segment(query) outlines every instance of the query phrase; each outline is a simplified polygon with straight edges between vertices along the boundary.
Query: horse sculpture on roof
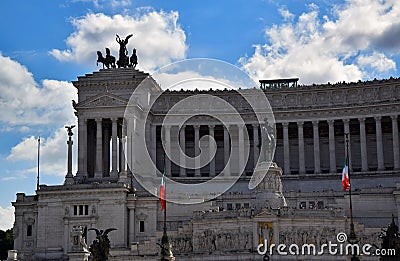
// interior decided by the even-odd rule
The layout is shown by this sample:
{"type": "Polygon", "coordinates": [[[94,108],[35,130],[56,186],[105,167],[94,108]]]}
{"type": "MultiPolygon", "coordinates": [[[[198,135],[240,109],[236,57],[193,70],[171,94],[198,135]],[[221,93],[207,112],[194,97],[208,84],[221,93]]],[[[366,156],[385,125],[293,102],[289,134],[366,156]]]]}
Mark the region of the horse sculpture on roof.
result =
{"type": "Polygon", "coordinates": [[[103,57],[102,53],[99,51],[97,51],[98,58],[97,61],[96,66],[97,64],[97,67],[99,62],[103,64],[103,70],[106,66],[107,69],[111,68],[115,68],[116,67],[115,62],[115,57],[110,54],[110,49],[108,48],[106,48],[106,57],[103,57]]]}

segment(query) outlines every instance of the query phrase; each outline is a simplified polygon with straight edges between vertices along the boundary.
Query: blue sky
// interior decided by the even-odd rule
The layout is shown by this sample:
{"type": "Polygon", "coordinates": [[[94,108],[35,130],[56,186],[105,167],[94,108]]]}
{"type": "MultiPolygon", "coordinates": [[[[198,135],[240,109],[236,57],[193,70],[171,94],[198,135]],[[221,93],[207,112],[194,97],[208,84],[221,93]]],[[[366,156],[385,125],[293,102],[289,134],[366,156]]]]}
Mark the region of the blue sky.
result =
{"type": "Polygon", "coordinates": [[[302,84],[365,80],[377,78],[399,77],[400,17],[400,3],[396,0],[313,0],[296,0],[204,1],[68,0],[61,1],[43,0],[1,0],[0,5],[1,22],[0,59],[0,149],[0,229],[12,227],[13,217],[10,202],[14,200],[17,192],[34,193],[36,178],[37,137],[42,136],[41,162],[41,184],[61,184],[66,171],[66,143],[67,135],[63,125],[76,123],[70,101],[76,98],[76,93],[70,82],[80,76],[97,70],[101,67],[96,65],[96,51],[109,47],[114,56],[118,55],[115,34],[126,35],[133,33],[134,37],[129,41],[128,50],[138,49],[139,69],[151,72],[168,63],[184,59],[201,57],[218,59],[237,65],[256,80],[281,77],[299,77],[302,84]]]}

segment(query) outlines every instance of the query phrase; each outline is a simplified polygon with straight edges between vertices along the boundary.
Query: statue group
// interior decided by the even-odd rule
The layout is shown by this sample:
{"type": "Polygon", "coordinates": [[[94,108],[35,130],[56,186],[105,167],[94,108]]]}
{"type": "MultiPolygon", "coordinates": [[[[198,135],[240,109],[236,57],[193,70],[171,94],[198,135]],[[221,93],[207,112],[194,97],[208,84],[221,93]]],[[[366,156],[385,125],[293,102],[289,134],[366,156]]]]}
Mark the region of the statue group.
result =
{"type": "Polygon", "coordinates": [[[116,40],[120,47],[119,50],[119,58],[117,62],[115,57],[111,55],[110,50],[109,48],[105,48],[106,52],[105,58],[101,52],[102,51],[97,51],[97,56],[98,56],[96,64],[101,63],[103,64],[103,69],[105,68],[109,69],[110,68],[116,68],[117,65],[119,69],[120,68],[125,68],[129,67],[131,68],[135,68],[138,63],[138,57],[137,59],[136,49],[133,49],[131,57],[128,56],[128,51],[126,46],[127,46],[129,39],[134,35],[132,34],[128,35],[125,39],[121,38],[117,33],[116,38],[116,40]]]}
{"type": "Polygon", "coordinates": [[[96,233],[96,240],[94,240],[92,244],[89,248],[89,250],[91,253],[92,257],[91,261],[107,261],[109,256],[110,245],[110,241],[108,237],[108,233],[112,231],[118,229],[112,228],[110,228],[106,229],[103,233],[103,230],[99,230],[96,228],[91,228],[87,230],[94,230],[96,233]]]}

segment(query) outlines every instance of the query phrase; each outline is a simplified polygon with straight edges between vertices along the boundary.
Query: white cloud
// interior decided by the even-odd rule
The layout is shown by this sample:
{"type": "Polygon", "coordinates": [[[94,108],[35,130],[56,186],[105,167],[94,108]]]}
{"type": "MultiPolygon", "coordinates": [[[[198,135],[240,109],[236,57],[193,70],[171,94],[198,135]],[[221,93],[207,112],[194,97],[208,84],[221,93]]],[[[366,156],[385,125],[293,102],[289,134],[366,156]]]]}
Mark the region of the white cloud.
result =
{"type": "MultiPolygon", "coordinates": [[[[61,127],[53,134],[47,138],[41,138],[40,149],[40,172],[47,175],[54,175],[65,176],[67,171],[67,146],[66,142],[68,138],[65,127],[61,127]]],[[[11,149],[11,153],[8,155],[7,160],[15,162],[18,161],[35,161],[37,158],[38,143],[37,138],[32,136],[22,140],[22,141],[11,149]]],[[[77,141],[75,139],[73,149],[73,165],[75,168],[75,162],[77,150],[77,141]]],[[[29,172],[34,172],[38,171],[36,166],[25,171],[29,172]]],[[[76,139],[76,134],[72,137],[76,139]]],[[[73,169],[73,173],[75,173],[76,169],[73,169]]]]}
{"type": "Polygon", "coordinates": [[[384,72],[390,70],[395,70],[396,68],[396,64],[393,60],[388,58],[382,53],[375,52],[371,55],[360,55],[357,59],[358,64],[362,66],[363,67],[371,67],[371,68],[376,70],[379,72],[384,72]]]}
{"type": "Polygon", "coordinates": [[[0,206],[0,230],[2,230],[4,231],[9,229],[13,227],[14,219],[14,207],[10,206],[4,208],[0,206]]]}
{"type": "MultiPolygon", "coordinates": [[[[71,100],[77,98],[77,93],[72,84],[64,81],[48,80],[42,81],[41,86],[36,83],[31,73],[23,66],[17,62],[12,60],[8,57],[4,57],[0,52],[0,110],[2,114],[0,118],[0,122],[11,127],[13,126],[26,125],[30,126],[42,124],[49,125],[63,124],[74,121],[73,109],[71,105],[71,100]]],[[[21,130],[26,130],[28,126],[24,126],[21,130]]]]}
{"type": "Polygon", "coordinates": [[[129,41],[127,48],[130,56],[133,48],[137,48],[138,54],[139,68],[143,70],[152,70],[176,60],[185,59],[187,47],[185,43],[186,39],[185,33],[177,22],[178,18],[178,12],[164,12],[148,11],[136,16],[120,15],[108,16],[102,13],[94,14],[88,14],[82,18],[74,19],[72,23],[77,30],[69,36],[66,41],[68,49],[64,50],[53,49],[50,53],[56,58],[61,61],[72,61],[88,65],[95,65],[97,58],[96,51],[102,51],[104,56],[106,46],[111,49],[111,54],[118,58],[119,46],[115,39],[117,34],[124,37],[130,34],[135,34],[129,41]]]}
{"type": "MultiPolygon", "coordinates": [[[[77,123],[73,110],[71,99],[77,99],[77,92],[71,83],[54,80],[43,80],[39,86],[33,78],[32,74],[23,66],[7,57],[3,57],[0,53],[0,110],[2,113],[0,120],[1,131],[13,131],[26,132],[35,128],[46,126],[46,130],[55,131],[48,137],[42,137],[41,142],[41,172],[45,174],[54,175],[66,175],[66,162],[67,148],[66,141],[68,137],[64,125],[77,123]]],[[[12,148],[6,159],[11,162],[26,161],[36,162],[37,156],[37,137],[31,136],[22,140],[12,148]]],[[[22,170],[18,170],[18,172],[36,172],[36,166],[34,169],[22,170]]]]}
{"type": "MultiPolygon", "coordinates": [[[[370,0],[349,0],[343,5],[334,7],[334,18],[327,17],[319,18],[319,9],[311,5],[311,10],[302,14],[298,18],[280,25],[275,25],[266,29],[267,43],[255,45],[255,51],[253,55],[239,59],[242,66],[252,77],[260,79],[265,78],[300,77],[300,81],[305,84],[346,81],[356,81],[363,78],[372,76],[367,73],[367,67],[373,67],[379,72],[386,72],[393,69],[395,64],[383,54],[376,54],[367,59],[366,55],[375,49],[392,50],[400,47],[400,40],[387,42],[393,37],[393,32],[400,31],[400,2],[393,0],[384,1],[370,0]]],[[[287,17],[287,13],[282,11],[283,18],[287,17]]]]}
{"type": "Polygon", "coordinates": [[[290,21],[294,19],[295,16],[288,10],[286,6],[279,8],[278,10],[280,14],[286,21],[290,21]]]}

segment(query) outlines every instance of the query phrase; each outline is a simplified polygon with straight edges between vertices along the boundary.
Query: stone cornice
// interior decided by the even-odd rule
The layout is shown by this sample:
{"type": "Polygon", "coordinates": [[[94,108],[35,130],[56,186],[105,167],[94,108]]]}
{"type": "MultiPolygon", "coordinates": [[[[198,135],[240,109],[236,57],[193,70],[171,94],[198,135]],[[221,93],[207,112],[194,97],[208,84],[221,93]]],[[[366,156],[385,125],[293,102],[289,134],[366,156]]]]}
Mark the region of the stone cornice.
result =
{"type": "Polygon", "coordinates": [[[97,72],[93,72],[92,74],[87,74],[84,76],[80,76],[77,81],[72,82],[75,87],[79,89],[83,87],[90,87],[90,88],[98,86],[110,86],[108,87],[117,86],[128,86],[131,88],[136,88],[138,84],[139,84],[150,75],[141,71],[129,68],[119,68],[117,69],[102,69],[97,72]]]}
{"type": "MultiPolygon", "coordinates": [[[[296,88],[282,89],[268,89],[264,91],[271,105],[274,112],[284,111],[313,110],[333,108],[368,106],[400,104],[400,79],[390,79],[389,80],[375,81],[332,85],[328,84],[324,85],[302,86],[296,88]]],[[[239,110],[239,112],[245,112],[249,110],[243,103],[242,100],[236,97],[240,95],[234,90],[215,90],[203,91],[195,90],[193,91],[166,91],[159,99],[158,103],[153,109],[153,113],[165,113],[173,104],[182,99],[189,96],[199,94],[208,94],[218,96],[226,100],[239,110]]],[[[244,89],[240,91],[251,95],[253,89],[244,89]]]]}

